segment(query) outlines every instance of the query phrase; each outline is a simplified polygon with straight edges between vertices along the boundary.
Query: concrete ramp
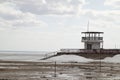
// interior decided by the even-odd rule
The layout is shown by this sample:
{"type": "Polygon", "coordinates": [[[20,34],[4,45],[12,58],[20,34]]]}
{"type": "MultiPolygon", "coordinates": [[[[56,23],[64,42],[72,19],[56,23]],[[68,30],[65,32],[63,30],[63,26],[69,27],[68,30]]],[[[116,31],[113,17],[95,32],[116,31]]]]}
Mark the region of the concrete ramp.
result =
{"type": "Polygon", "coordinates": [[[39,60],[44,60],[57,56],[57,52],[52,52],[45,54],[45,57],[39,60]]]}

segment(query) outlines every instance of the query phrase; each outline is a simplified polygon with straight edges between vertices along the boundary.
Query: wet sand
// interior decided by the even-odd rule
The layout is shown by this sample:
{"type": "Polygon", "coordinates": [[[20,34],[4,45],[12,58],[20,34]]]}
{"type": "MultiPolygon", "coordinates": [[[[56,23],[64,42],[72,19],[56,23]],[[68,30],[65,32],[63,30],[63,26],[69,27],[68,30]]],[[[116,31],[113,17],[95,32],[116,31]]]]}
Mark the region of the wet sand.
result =
{"type": "Polygon", "coordinates": [[[0,80],[99,80],[97,79],[104,80],[120,80],[120,63],[109,63],[101,62],[97,62],[81,63],[83,62],[77,63],[70,62],[64,63],[56,62],[40,62],[24,61],[2,61],[1,59],[0,64],[0,80]]]}

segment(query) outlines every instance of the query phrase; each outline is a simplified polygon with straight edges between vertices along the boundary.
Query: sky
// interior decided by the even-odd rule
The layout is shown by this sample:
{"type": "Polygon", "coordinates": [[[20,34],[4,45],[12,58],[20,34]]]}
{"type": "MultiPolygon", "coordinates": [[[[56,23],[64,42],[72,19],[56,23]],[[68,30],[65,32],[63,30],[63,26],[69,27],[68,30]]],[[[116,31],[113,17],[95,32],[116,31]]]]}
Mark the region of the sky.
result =
{"type": "Polygon", "coordinates": [[[56,51],[62,48],[72,48],[77,49],[84,48],[83,44],[81,41],[81,32],[87,31],[87,25],[89,20],[89,31],[100,31],[105,33],[103,34],[104,40],[104,48],[120,48],[120,0],[0,0],[0,50],[24,51],[56,51]]]}

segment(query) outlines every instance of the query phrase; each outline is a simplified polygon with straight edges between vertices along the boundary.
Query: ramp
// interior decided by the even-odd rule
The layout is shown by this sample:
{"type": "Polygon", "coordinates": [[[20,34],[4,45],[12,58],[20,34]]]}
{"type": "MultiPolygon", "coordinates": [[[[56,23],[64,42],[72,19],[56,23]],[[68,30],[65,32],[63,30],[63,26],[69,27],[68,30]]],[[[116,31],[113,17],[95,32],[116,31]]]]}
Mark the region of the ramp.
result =
{"type": "Polygon", "coordinates": [[[57,52],[52,52],[45,54],[45,57],[39,60],[44,60],[57,56],[57,52]]]}

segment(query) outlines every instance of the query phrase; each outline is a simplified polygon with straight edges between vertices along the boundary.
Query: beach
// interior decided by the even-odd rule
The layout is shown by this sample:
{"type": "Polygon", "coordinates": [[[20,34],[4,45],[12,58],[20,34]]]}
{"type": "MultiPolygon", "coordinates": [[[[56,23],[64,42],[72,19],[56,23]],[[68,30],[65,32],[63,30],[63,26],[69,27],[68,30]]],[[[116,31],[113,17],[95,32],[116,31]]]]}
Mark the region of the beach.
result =
{"type": "Polygon", "coordinates": [[[100,62],[92,62],[86,63],[78,62],[80,63],[69,62],[65,63],[61,62],[55,62],[41,61],[37,62],[27,61],[0,61],[0,80],[99,80],[97,79],[104,80],[119,80],[120,78],[120,64],[118,63],[107,63],[101,62],[101,65],[100,62]]]}
{"type": "Polygon", "coordinates": [[[32,53],[26,52],[5,52],[1,52],[0,55],[0,80],[120,80],[120,68],[119,55],[117,55],[111,58],[106,58],[103,60],[94,60],[85,58],[80,56],[72,55],[64,55],[53,57],[49,59],[45,60],[40,60],[45,57],[46,57],[46,53],[42,54],[39,52],[40,53],[30,52],[32,53]]]}

